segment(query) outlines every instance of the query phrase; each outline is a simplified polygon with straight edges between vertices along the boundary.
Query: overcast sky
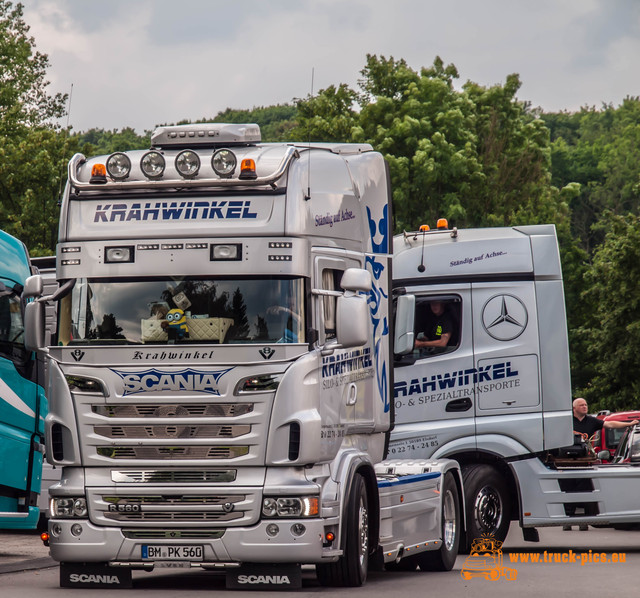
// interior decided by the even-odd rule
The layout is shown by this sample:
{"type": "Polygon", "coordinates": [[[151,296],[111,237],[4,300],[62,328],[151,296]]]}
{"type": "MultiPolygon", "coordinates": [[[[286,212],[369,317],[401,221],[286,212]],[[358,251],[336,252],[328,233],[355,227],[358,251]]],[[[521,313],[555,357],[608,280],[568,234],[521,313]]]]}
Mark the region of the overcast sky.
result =
{"type": "Polygon", "coordinates": [[[92,128],[119,129],[129,126],[141,133],[163,123],[210,118],[228,107],[242,109],[288,102],[308,94],[318,90],[343,83],[355,88],[368,53],[403,59],[414,69],[431,65],[436,55],[458,67],[460,85],[469,79],[486,86],[504,82],[507,74],[518,73],[523,84],[517,96],[546,111],[577,110],[582,106],[619,105],[627,95],[640,96],[640,0],[244,0],[236,2],[225,0],[23,0],[25,16],[39,51],[48,55],[50,91],[68,93],[73,85],[70,124],[76,132],[92,128]]]}

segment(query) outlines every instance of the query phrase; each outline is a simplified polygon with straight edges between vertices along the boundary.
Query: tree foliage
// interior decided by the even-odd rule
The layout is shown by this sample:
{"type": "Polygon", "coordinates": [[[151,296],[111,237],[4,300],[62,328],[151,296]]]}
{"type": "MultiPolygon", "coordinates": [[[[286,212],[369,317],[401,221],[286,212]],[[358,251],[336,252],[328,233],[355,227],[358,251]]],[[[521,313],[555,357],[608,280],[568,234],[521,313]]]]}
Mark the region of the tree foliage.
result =
{"type": "Polygon", "coordinates": [[[356,91],[344,85],[331,86],[314,97],[298,100],[298,124],[292,135],[299,140],[326,140],[368,143],[383,154],[389,163],[392,182],[396,230],[414,229],[423,223],[433,223],[443,215],[455,226],[485,226],[540,222],[561,222],[568,214],[562,195],[549,184],[551,159],[549,133],[543,122],[514,97],[521,84],[517,75],[508,75],[505,84],[487,88],[468,82],[459,91],[453,86],[459,74],[454,65],[446,65],[437,57],[432,66],[415,72],[402,60],[369,55],[356,91]]]}
{"type": "Polygon", "coordinates": [[[36,51],[34,38],[29,36],[29,28],[23,19],[23,4],[12,5],[8,0],[0,0],[0,138],[13,138],[24,132],[25,128],[40,126],[51,119],[62,116],[66,96],[59,94],[51,96],[47,93],[48,82],[45,78],[48,59],[46,55],[36,51]]]}
{"type": "Polygon", "coordinates": [[[594,252],[592,263],[585,275],[585,289],[581,297],[588,307],[585,313],[584,323],[577,332],[586,350],[583,360],[587,373],[583,393],[593,407],[620,410],[633,407],[637,409],[640,393],[640,278],[640,216],[635,214],[619,215],[608,212],[602,217],[606,228],[604,241],[594,252]]]}

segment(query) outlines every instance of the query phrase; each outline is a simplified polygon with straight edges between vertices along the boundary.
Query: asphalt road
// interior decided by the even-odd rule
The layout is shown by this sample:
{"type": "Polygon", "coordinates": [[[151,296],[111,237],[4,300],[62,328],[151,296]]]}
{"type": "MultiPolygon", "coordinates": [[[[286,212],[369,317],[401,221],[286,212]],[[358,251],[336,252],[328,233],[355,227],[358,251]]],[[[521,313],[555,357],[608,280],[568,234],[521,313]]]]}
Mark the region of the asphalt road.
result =
{"type": "MultiPolygon", "coordinates": [[[[541,543],[524,543],[518,526],[514,526],[503,548],[503,565],[516,572],[511,574],[514,579],[501,578],[494,581],[482,578],[463,579],[460,572],[465,566],[465,556],[459,556],[454,571],[444,573],[400,572],[371,572],[365,587],[349,589],[321,588],[317,583],[312,568],[303,571],[303,588],[296,593],[301,596],[323,594],[341,597],[358,593],[369,598],[387,598],[391,595],[421,596],[466,596],[472,594],[474,598],[498,598],[502,597],[537,598],[587,595],[613,596],[626,594],[637,585],[640,568],[640,532],[590,528],[585,532],[576,529],[568,533],[558,528],[540,529],[541,543]]],[[[5,598],[35,598],[60,597],[69,592],[58,587],[58,570],[36,533],[15,533],[0,532],[0,597],[5,598]]],[[[134,572],[134,588],[130,590],[82,590],[82,596],[133,596],[151,592],[158,596],[185,597],[205,591],[226,592],[223,574],[185,570],[159,569],[151,573],[134,572]]],[[[280,592],[267,591],[260,594],[270,596],[280,592]]]]}

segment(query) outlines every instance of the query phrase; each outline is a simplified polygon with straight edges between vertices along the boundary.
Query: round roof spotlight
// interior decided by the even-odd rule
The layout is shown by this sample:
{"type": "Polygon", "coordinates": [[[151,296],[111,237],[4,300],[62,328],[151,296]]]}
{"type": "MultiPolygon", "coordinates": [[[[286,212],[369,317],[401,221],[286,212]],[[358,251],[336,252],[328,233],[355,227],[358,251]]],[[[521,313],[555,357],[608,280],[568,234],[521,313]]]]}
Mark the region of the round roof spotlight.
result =
{"type": "Polygon", "coordinates": [[[128,156],[120,152],[118,152],[113,154],[107,159],[106,166],[107,171],[110,177],[116,180],[124,180],[129,176],[131,169],[131,162],[128,156]]]}
{"type": "Polygon", "coordinates": [[[158,151],[149,151],[142,156],[140,163],[140,167],[145,176],[151,179],[155,179],[161,177],[165,169],[165,161],[163,156],[158,151]]]}
{"type": "Polygon", "coordinates": [[[231,151],[227,149],[220,149],[213,153],[212,162],[212,166],[216,174],[221,177],[231,177],[233,174],[237,164],[237,160],[235,154],[231,151]]]}
{"type": "Polygon", "coordinates": [[[177,155],[175,161],[175,166],[180,175],[185,178],[193,178],[198,174],[200,167],[200,160],[197,154],[190,150],[184,150],[177,155]]]}

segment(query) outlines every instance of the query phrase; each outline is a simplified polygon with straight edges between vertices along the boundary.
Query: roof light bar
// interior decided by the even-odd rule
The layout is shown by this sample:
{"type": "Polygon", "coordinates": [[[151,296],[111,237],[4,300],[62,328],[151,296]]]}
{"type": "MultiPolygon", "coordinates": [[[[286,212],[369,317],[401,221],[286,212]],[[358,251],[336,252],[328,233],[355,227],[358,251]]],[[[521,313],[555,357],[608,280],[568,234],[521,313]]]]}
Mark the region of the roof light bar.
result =
{"type": "Polygon", "coordinates": [[[261,134],[259,126],[253,123],[249,124],[196,123],[196,124],[174,126],[170,127],[161,127],[155,130],[151,138],[151,147],[162,148],[173,146],[222,145],[249,145],[261,142],[261,134]]]}
{"type": "MultiPolygon", "coordinates": [[[[223,170],[216,172],[216,176],[204,176],[178,177],[174,174],[163,179],[166,165],[165,160],[161,152],[154,150],[145,153],[140,161],[140,168],[146,178],[152,180],[154,188],[181,188],[187,185],[191,187],[229,187],[244,185],[253,187],[270,185],[275,187],[277,182],[285,173],[293,160],[299,158],[299,153],[296,147],[290,145],[284,152],[279,164],[268,174],[258,175],[255,169],[255,159],[245,164],[245,170],[239,177],[234,175],[237,166],[231,167],[236,159],[231,151],[221,155],[220,163],[225,162],[230,174],[225,175],[223,170]]],[[[89,180],[78,178],[87,176],[81,170],[82,165],[87,163],[87,158],[78,152],[72,158],[69,163],[68,173],[71,186],[77,190],[86,190],[95,189],[96,184],[108,184],[109,189],[144,189],[149,188],[149,180],[123,180],[107,179],[106,175],[93,177],[89,180]]],[[[102,169],[106,172],[103,164],[102,169]]]]}

